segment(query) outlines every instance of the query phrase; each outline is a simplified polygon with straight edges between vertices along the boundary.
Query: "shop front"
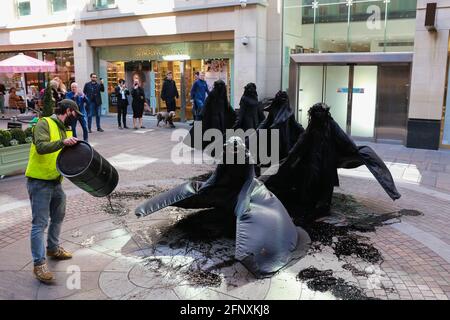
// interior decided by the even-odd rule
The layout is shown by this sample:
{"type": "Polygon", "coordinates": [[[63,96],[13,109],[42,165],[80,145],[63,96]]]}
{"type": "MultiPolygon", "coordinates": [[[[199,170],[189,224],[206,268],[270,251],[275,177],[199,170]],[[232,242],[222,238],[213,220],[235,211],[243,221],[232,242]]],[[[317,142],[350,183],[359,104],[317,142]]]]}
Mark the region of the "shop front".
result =
{"type": "MultiPolygon", "coordinates": [[[[55,72],[47,74],[49,78],[59,77],[68,88],[70,88],[70,84],[75,80],[74,65],[74,54],[72,49],[54,49],[56,50],[46,49],[47,50],[25,51],[23,53],[26,55],[43,61],[54,62],[56,66],[55,72]]],[[[42,73],[25,73],[26,93],[30,93],[32,87],[36,88],[39,91],[46,87],[47,81],[46,74],[42,73]]],[[[3,83],[7,89],[16,88],[20,95],[24,95],[24,88],[22,88],[21,75],[19,74],[0,74],[0,83],[3,83]]],[[[0,53],[0,61],[14,56],[22,52],[1,52],[0,53]]]]}
{"type": "Polygon", "coordinates": [[[411,74],[412,53],[343,53],[341,54],[300,54],[291,56],[290,89],[290,96],[296,107],[298,121],[304,126],[308,126],[308,109],[317,102],[323,102],[329,105],[332,116],[341,127],[350,135],[359,139],[382,142],[399,143],[406,144],[411,74]]]}
{"type": "Polygon", "coordinates": [[[161,99],[161,92],[164,80],[168,72],[172,71],[180,97],[177,101],[177,117],[182,121],[193,119],[192,106],[190,99],[190,91],[194,81],[195,72],[205,72],[208,85],[211,89],[215,81],[221,79],[228,85],[229,95],[233,96],[233,63],[234,45],[232,41],[212,41],[208,42],[192,42],[151,45],[137,45],[97,48],[99,74],[104,80],[108,89],[104,101],[108,101],[108,105],[103,106],[103,112],[117,112],[117,99],[115,95],[115,90],[120,79],[126,80],[127,87],[131,89],[137,79],[143,86],[148,104],[151,110],[157,112],[166,111],[166,105],[161,99]]]}

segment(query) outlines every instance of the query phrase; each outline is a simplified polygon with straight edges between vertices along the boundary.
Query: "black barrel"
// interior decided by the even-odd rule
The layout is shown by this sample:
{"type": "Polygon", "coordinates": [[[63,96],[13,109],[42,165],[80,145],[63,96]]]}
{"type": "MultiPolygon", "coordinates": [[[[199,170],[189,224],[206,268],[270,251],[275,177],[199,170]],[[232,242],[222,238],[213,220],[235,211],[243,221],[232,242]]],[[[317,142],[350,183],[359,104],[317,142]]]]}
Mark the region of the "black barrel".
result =
{"type": "Polygon", "coordinates": [[[81,141],[73,147],[64,147],[57,159],[57,168],[61,175],[69,180],[83,190],[96,197],[105,197],[111,194],[118,185],[119,177],[117,170],[105,159],[98,153],[87,143],[87,142],[81,141]]]}

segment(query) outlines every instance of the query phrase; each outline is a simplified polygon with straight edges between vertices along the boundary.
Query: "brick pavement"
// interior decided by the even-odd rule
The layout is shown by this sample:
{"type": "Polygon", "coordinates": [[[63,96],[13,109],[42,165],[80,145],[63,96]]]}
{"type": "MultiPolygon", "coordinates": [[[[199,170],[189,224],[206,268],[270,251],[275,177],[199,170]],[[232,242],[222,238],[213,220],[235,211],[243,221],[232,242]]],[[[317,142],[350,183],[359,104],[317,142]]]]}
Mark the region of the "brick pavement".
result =
{"type": "MultiPolygon", "coordinates": [[[[384,260],[381,266],[383,290],[367,288],[367,279],[361,278],[354,279],[371,296],[383,299],[439,299],[446,300],[450,298],[450,263],[446,254],[450,246],[450,195],[447,191],[447,177],[450,155],[447,151],[433,152],[407,149],[400,146],[370,144],[390,165],[403,197],[393,204],[375,181],[369,176],[364,168],[342,173],[339,192],[352,194],[360,202],[377,212],[389,212],[401,209],[412,209],[421,211],[424,215],[419,217],[403,217],[401,224],[378,228],[376,232],[368,234],[369,238],[382,253],[384,260]],[[408,231],[408,225],[421,233],[408,231]]],[[[60,284],[53,289],[49,289],[31,280],[28,241],[31,214],[28,206],[24,177],[18,176],[0,181],[0,261],[0,298],[53,299],[83,298],[88,299],[123,298],[129,293],[121,293],[119,289],[129,286],[126,282],[113,294],[110,287],[100,280],[110,276],[119,276],[119,274],[103,274],[109,263],[113,263],[118,256],[115,252],[97,248],[85,249],[74,238],[64,245],[99,261],[83,275],[83,283],[98,282],[98,285],[88,285],[80,292],[69,292],[60,284]],[[15,294],[10,277],[17,280],[18,286],[31,292],[22,294],[18,288],[15,294]],[[7,205],[17,204],[16,208],[8,209],[7,205]]],[[[167,165],[173,143],[169,141],[171,131],[164,129],[150,129],[145,134],[128,131],[118,131],[112,126],[113,119],[109,119],[109,124],[104,125],[107,130],[104,134],[94,133],[91,140],[97,150],[105,157],[118,159],[121,180],[119,188],[125,190],[152,185],[167,187],[175,185],[187,178],[207,172],[211,168],[206,165],[197,166],[185,165],[181,166],[167,165]],[[127,154],[143,157],[138,163],[128,162],[127,154]]],[[[102,208],[106,203],[106,199],[97,199],[81,192],[66,180],[64,187],[68,194],[68,209],[64,227],[65,239],[71,239],[68,235],[78,230],[84,230],[86,236],[99,236],[106,231],[105,239],[115,243],[127,235],[127,230],[120,231],[120,222],[105,214],[102,208]]],[[[302,299],[326,299],[330,296],[309,292],[305,286],[297,287],[292,284],[296,280],[290,280],[285,284],[284,273],[272,280],[268,288],[263,281],[257,290],[267,290],[261,297],[284,296],[282,292],[273,290],[275,284],[283,283],[280,290],[292,290],[292,295],[302,299]]],[[[244,294],[206,288],[201,297],[220,298],[228,297],[243,298],[244,294]]],[[[154,291],[140,291],[130,286],[131,297],[143,297],[156,298],[154,291]]],[[[178,298],[184,295],[176,290],[168,298],[178,298]]],[[[64,278],[64,272],[60,271],[57,276],[64,278]]],[[[355,261],[361,264],[361,268],[365,267],[364,263],[355,261]]],[[[309,263],[308,257],[303,263],[309,263]]],[[[329,260],[335,264],[339,262],[329,260]]]]}

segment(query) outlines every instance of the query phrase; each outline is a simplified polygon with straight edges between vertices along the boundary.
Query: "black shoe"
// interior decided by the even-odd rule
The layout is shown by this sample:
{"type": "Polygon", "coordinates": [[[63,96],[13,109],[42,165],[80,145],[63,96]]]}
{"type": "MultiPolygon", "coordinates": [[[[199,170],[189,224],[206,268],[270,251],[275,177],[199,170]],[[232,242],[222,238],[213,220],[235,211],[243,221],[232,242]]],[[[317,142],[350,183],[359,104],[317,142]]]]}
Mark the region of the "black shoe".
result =
{"type": "Polygon", "coordinates": [[[146,129],[146,127],[145,126],[141,126],[141,129],[146,129]]]}
{"type": "Polygon", "coordinates": [[[124,125],[124,129],[131,129],[129,127],[125,126],[124,125]]]}
{"type": "Polygon", "coordinates": [[[92,133],[92,130],[90,129],[87,131],[90,133],[92,133]]]}
{"type": "Polygon", "coordinates": [[[97,129],[98,132],[103,132],[105,131],[101,128],[97,129]]]}

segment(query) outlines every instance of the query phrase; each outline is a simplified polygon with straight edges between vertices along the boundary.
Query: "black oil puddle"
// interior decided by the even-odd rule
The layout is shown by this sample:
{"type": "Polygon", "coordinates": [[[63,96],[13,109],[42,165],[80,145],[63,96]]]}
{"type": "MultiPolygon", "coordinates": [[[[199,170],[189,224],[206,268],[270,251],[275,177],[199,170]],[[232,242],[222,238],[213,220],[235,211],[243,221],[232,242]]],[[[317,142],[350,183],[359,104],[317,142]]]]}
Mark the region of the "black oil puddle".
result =
{"type": "Polygon", "coordinates": [[[175,274],[190,286],[199,287],[205,286],[216,287],[221,285],[222,279],[218,273],[220,269],[233,266],[236,262],[234,258],[236,229],[236,219],[233,213],[216,210],[202,210],[198,212],[190,213],[183,209],[177,209],[177,215],[185,215],[181,219],[171,224],[148,228],[139,232],[145,232],[145,239],[152,243],[155,250],[153,254],[147,257],[151,270],[157,274],[175,274]],[[193,261],[182,267],[177,263],[170,261],[166,263],[159,259],[154,260],[154,256],[159,255],[162,249],[166,256],[177,255],[188,257],[193,257],[193,261]]]}
{"type": "MultiPolygon", "coordinates": [[[[414,210],[401,210],[396,212],[382,213],[375,213],[357,201],[354,197],[341,194],[334,194],[331,212],[328,216],[315,219],[308,217],[298,217],[294,219],[295,224],[305,229],[311,237],[312,244],[309,255],[321,252],[326,247],[331,247],[339,260],[354,256],[367,263],[374,265],[381,265],[383,257],[380,251],[371,243],[369,238],[360,234],[363,233],[375,232],[377,228],[392,224],[401,222],[401,218],[405,216],[422,216],[421,212],[414,210]]],[[[334,278],[332,270],[321,271],[312,268],[301,271],[298,278],[307,282],[309,289],[317,291],[331,291],[336,298],[347,300],[355,300],[368,299],[363,290],[347,283],[342,279],[334,278]]],[[[354,277],[371,277],[366,271],[362,271],[350,263],[346,263],[343,268],[351,272],[354,277]]],[[[380,286],[387,293],[391,293],[393,289],[380,286]]]]}
{"type": "Polygon", "coordinates": [[[131,212],[129,203],[130,201],[143,200],[150,199],[166,190],[153,186],[149,185],[146,190],[128,191],[124,191],[114,192],[110,195],[106,197],[107,203],[103,205],[103,211],[109,214],[120,217],[128,215],[131,212]]]}
{"type": "Polygon", "coordinates": [[[315,221],[310,219],[298,218],[294,219],[295,224],[306,230],[310,236],[312,241],[312,254],[320,251],[322,246],[328,246],[333,248],[336,255],[339,259],[353,255],[367,262],[374,264],[380,263],[384,260],[378,249],[371,243],[367,237],[356,234],[356,232],[365,233],[376,231],[376,228],[397,222],[401,222],[401,217],[406,216],[419,216],[423,214],[418,211],[412,210],[401,210],[397,212],[385,213],[376,213],[370,212],[370,209],[359,203],[354,197],[336,193],[333,197],[333,204],[330,215],[315,221]]]}
{"type": "Polygon", "coordinates": [[[192,177],[188,180],[193,181],[206,182],[212,175],[214,172],[212,171],[198,176],[192,177]]]}
{"type": "Polygon", "coordinates": [[[364,291],[355,286],[348,283],[344,280],[340,278],[334,278],[332,270],[321,271],[315,268],[311,267],[300,272],[297,277],[298,280],[306,282],[309,289],[314,290],[312,291],[326,292],[330,291],[336,298],[346,300],[372,300],[373,298],[368,297],[364,292],[364,291]]]}

